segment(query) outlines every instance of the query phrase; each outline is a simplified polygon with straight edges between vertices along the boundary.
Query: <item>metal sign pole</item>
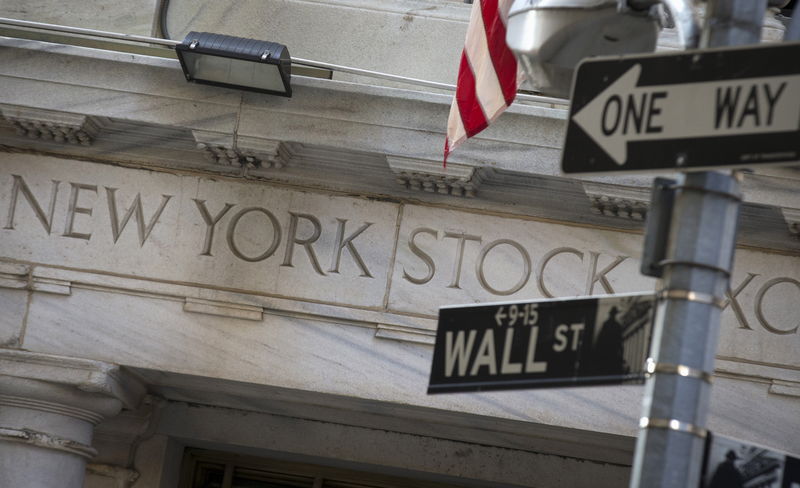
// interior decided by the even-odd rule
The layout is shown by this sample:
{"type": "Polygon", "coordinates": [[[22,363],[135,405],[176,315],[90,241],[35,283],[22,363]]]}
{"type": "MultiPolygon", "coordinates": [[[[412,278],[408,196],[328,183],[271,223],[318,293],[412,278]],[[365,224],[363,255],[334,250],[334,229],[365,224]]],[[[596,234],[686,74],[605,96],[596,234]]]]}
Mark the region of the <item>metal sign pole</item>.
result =
{"type": "MultiPolygon", "coordinates": [[[[713,369],[724,296],[728,288],[734,253],[739,209],[741,197],[738,179],[735,174],[718,172],[687,173],[678,181],[666,261],[662,262],[664,276],[656,318],[652,354],[655,360],[648,365],[652,375],[647,382],[630,486],[634,488],[699,488],[706,431],[705,427],[711,390],[710,380],[713,369]]],[[[709,0],[701,47],[717,47],[758,43],[768,0],[709,0]]]]}

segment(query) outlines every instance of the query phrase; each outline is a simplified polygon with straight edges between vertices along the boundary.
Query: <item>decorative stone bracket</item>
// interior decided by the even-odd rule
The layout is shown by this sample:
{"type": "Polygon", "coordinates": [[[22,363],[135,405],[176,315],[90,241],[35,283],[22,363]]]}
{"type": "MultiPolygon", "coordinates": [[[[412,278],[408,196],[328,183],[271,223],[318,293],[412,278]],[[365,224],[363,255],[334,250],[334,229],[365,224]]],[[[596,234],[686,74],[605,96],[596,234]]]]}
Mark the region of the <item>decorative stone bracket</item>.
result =
{"type": "Polygon", "coordinates": [[[204,150],[207,160],[217,165],[239,168],[281,169],[288,165],[291,158],[290,152],[287,145],[280,141],[244,136],[239,136],[235,138],[233,134],[227,134],[197,130],[193,130],[192,133],[199,149],[204,150]]]}
{"type": "Polygon", "coordinates": [[[3,117],[13,125],[19,135],[34,139],[87,146],[92,144],[98,133],[100,128],[96,120],[85,115],[80,115],[30,108],[23,108],[1,107],[0,111],[3,117]]]}
{"type": "Polygon", "coordinates": [[[395,156],[387,156],[387,161],[396,178],[397,183],[411,190],[431,192],[456,196],[475,197],[482,181],[480,168],[456,163],[449,163],[445,169],[440,161],[424,160],[395,156]]]}
{"type": "Polygon", "coordinates": [[[636,221],[643,221],[646,216],[649,203],[648,197],[645,193],[639,192],[623,191],[619,188],[584,182],[584,188],[585,192],[591,203],[591,210],[594,214],[628,219],[636,221]]]}

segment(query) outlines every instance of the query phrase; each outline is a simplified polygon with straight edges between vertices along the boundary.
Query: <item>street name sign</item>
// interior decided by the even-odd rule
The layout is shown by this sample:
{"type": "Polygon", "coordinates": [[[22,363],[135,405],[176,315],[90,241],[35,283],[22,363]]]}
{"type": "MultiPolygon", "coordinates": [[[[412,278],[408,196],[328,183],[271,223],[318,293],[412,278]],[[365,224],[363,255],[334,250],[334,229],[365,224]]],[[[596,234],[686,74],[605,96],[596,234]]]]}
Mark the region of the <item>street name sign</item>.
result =
{"type": "Polygon", "coordinates": [[[447,307],[440,308],[428,393],[437,393],[600,384],[642,383],[645,375],[645,364],[650,345],[654,299],[652,294],[633,294],[615,296],[522,302],[513,302],[447,307]]]}
{"type": "Polygon", "coordinates": [[[761,46],[684,51],[677,54],[657,54],[590,59],[580,63],[576,72],[562,162],[563,173],[604,173],[679,170],[684,171],[744,167],[766,164],[788,164],[800,162],[800,42],[761,46]]]}
{"type": "Polygon", "coordinates": [[[763,488],[800,488],[800,458],[789,454],[739,440],[728,438],[709,432],[706,439],[701,480],[699,488],[727,488],[749,486],[763,488]]]}

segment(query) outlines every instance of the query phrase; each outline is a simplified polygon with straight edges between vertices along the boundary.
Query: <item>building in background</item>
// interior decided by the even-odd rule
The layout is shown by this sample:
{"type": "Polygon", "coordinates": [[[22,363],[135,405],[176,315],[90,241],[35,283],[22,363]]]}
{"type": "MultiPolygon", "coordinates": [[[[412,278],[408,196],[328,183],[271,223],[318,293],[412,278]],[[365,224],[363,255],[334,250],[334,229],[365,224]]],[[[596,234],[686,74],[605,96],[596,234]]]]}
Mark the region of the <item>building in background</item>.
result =
{"type": "MultiPolygon", "coordinates": [[[[40,487],[458,487],[462,486],[615,487],[627,485],[641,406],[641,385],[426,396],[438,306],[466,303],[649,291],[657,284],[639,273],[639,256],[652,176],[565,178],[558,167],[567,110],[566,105],[517,102],[487,130],[460,147],[442,169],[441,156],[451,92],[319,70],[295,70],[291,99],[186,83],[172,51],[2,27],[0,51],[0,485],[40,487]]],[[[282,42],[293,56],[445,83],[454,81],[470,6],[447,0],[374,0],[193,2],[186,0],[101,3],[11,0],[0,5],[1,16],[148,36],[158,34],[161,23],[175,40],[194,30],[282,42]]],[[[709,424],[713,431],[794,453],[800,453],[800,168],[764,167],[746,175],[737,259],[724,311],[709,424]]],[[[781,39],[782,23],[770,16],[763,35],[769,40],[781,39]]],[[[674,48],[674,32],[664,31],[659,47],[674,48]]]]}

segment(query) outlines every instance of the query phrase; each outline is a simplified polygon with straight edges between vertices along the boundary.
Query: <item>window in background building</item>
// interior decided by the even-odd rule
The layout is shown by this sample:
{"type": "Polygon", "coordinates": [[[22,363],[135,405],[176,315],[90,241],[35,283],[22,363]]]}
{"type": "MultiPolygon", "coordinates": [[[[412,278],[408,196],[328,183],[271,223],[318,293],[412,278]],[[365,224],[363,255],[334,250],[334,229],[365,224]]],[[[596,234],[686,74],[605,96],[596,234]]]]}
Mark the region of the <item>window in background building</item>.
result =
{"type": "Polygon", "coordinates": [[[310,464],[282,461],[208,450],[190,448],[186,450],[183,461],[181,488],[460,488],[456,485],[446,484],[415,479],[408,479],[368,472],[357,471],[310,464]]]}

